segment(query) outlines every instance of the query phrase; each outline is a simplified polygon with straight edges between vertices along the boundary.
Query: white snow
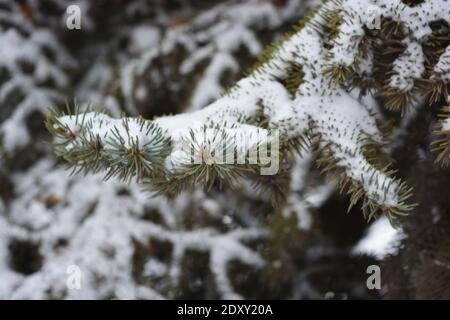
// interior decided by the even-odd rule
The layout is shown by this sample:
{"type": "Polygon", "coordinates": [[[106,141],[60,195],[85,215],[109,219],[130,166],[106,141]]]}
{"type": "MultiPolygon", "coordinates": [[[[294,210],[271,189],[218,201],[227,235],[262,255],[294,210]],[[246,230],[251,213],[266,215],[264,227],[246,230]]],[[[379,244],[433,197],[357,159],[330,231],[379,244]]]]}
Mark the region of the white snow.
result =
{"type": "MultiPolygon", "coordinates": [[[[183,230],[175,224],[174,217],[184,215],[195,203],[186,195],[180,195],[172,205],[162,197],[152,198],[137,184],[127,184],[112,180],[105,182],[100,175],[83,176],[75,175],[69,178],[63,169],[55,169],[52,161],[44,159],[30,171],[14,176],[20,197],[10,209],[9,215],[14,227],[7,227],[7,223],[0,214],[0,240],[0,256],[7,256],[8,239],[21,238],[41,242],[40,252],[43,256],[43,265],[40,271],[30,276],[25,276],[12,272],[7,265],[8,258],[0,260],[0,298],[26,299],[45,299],[49,292],[56,296],[61,295],[69,299],[93,299],[114,294],[119,298],[138,299],[153,299],[163,297],[154,290],[136,285],[132,277],[132,259],[134,252],[133,240],[145,244],[151,239],[170,242],[174,246],[173,259],[169,264],[160,261],[150,260],[145,264],[144,275],[151,277],[159,276],[166,272],[172,275],[172,279],[176,284],[180,268],[181,259],[188,249],[211,252],[211,267],[220,292],[225,297],[239,298],[227,281],[227,264],[234,259],[259,268],[263,263],[258,254],[245,246],[240,241],[265,237],[264,229],[240,229],[221,234],[212,229],[183,230]],[[77,265],[83,274],[81,290],[67,290],[66,284],[67,276],[66,270],[69,265],[77,265]],[[157,211],[169,227],[167,228],[147,220],[140,219],[149,208],[157,211]],[[49,195],[60,200],[52,207],[45,206],[43,202],[49,195]],[[59,239],[68,239],[68,246],[55,251],[59,239]],[[118,196],[118,191],[124,188],[130,192],[129,196],[118,196]],[[100,282],[94,280],[100,275],[104,279],[100,282]]],[[[211,210],[219,205],[202,193],[196,193],[198,203],[206,202],[211,210]]]]}
{"type": "Polygon", "coordinates": [[[394,60],[394,66],[393,70],[395,74],[391,77],[390,84],[391,87],[396,88],[402,91],[408,91],[412,89],[414,85],[414,79],[420,78],[425,71],[424,62],[424,57],[421,45],[416,42],[409,42],[405,51],[395,62],[394,60]]]}
{"type": "Polygon", "coordinates": [[[389,255],[395,255],[398,251],[398,245],[401,239],[404,238],[404,233],[400,230],[393,228],[387,218],[383,216],[381,217],[371,224],[365,235],[352,249],[353,254],[364,254],[371,255],[380,260],[389,255]]]}
{"type": "Polygon", "coordinates": [[[52,80],[55,84],[57,89],[64,89],[68,84],[68,77],[65,70],[76,66],[76,62],[58,43],[56,38],[47,30],[36,29],[28,35],[23,35],[13,28],[6,30],[0,30],[0,67],[9,72],[9,77],[0,87],[0,104],[5,104],[9,96],[23,94],[24,98],[18,102],[9,118],[0,124],[0,136],[3,136],[3,147],[6,153],[11,153],[18,149],[23,148],[31,140],[25,122],[28,116],[34,112],[44,113],[56,101],[62,101],[62,95],[54,89],[47,88],[41,85],[48,80],[52,80]],[[56,60],[51,62],[44,52],[44,48],[54,54],[56,60]],[[22,67],[25,62],[32,66],[31,73],[25,72],[22,67]]]}
{"type": "Polygon", "coordinates": [[[447,84],[450,80],[450,46],[448,46],[445,51],[441,55],[438,62],[435,66],[434,70],[436,74],[440,76],[440,78],[446,82],[447,84]]]}
{"type": "Polygon", "coordinates": [[[450,131],[450,118],[445,119],[442,123],[442,130],[445,131],[450,131]]]}

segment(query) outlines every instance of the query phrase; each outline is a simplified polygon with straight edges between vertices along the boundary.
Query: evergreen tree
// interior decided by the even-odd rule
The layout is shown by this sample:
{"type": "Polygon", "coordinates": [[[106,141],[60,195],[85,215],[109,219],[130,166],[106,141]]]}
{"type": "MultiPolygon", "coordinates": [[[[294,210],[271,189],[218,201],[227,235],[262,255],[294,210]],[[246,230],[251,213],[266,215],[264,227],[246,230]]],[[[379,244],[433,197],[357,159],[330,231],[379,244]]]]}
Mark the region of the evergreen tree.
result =
{"type": "MultiPolygon", "coordinates": [[[[190,1],[180,12],[164,0],[146,11],[139,0],[106,10],[83,1],[88,23],[80,37],[58,32],[58,15],[65,8],[63,2],[41,7],[28,3],[7,7],[11,17],[22,16],[37,27],[20,36],[10,22],[3,23],[4,40],[32,48],[40,60],[19,54],[4,66],[7,75],[1,84],[2,99],[23,77],[50,98],[52,89],[59,94],[70,88],[79,101],[91,101],[94,107],[79,103],[62,114],[60,105],[47,114],[45,125],[54,138],[53,150],[75,174],[70,177],[55,164],[47,149],[31,142],[30,147],[42,150],[34,165],[9,166],[16,174],[3,173],[15,190],[11,195],[2,190],[0,227],[8,231],[1,235],[2,280],[1,297],[66,298],[325,298],[368,297],[449,298],[449,206],[445,195],[449,185],[450,130],[448,105],[450,72],[449,1],[328,0],[310,9],[308,3],[293,1],[229,1],[206,8],[190,1]],[[387,220],[397,229],[396,253],[383,260],[383,292],[373,292],[366,289],[365,268],[384,257],[357,256],[352,250],[364,231],[365,223],[377,219],[374,225],[387,220]],[[66,287],[66,264],[78,265],[83,273],[83,290],[73,292],[66,287]],[[280,38],[279,34],[308,7],[308,12],[293,30],[280,38]],[[20,66],[23,60],[33,63],[32,71],[20,66]],[[229,156],[242,162],[223,163],[222,158],[229,156]],[[262,45],[278,37],[276,41],[261,53],[262,45]],[[147,17],[155,17],[151,25],[143,23],[147,17]],[[102,54],[92,54],[93,48],[102,48],[102,54]],[[79,63],[78,74],[68,75],[79,63]],[[258,56],[258,62],[242,74],[258,56]],[[48,55],[46,42],[55,53],[48,55]],[[266,154],[272,162],[261,161],[266,154]],[[38,35],[48,29],[46,38],[38,35]]],[[[16,151],[29,143],[15,143],[16,125],[8,124],[18,117],[6,115],[7,121],[0,124],[4,159],[24,156],[16,151]]],[[[23,118],[27,107],[12,101],[10,109],[23,118]]],[[[39,99],[38,112],[51,101],[39,99]]],[[[33,94],[22,94],[33,102],[33,94]]]]}

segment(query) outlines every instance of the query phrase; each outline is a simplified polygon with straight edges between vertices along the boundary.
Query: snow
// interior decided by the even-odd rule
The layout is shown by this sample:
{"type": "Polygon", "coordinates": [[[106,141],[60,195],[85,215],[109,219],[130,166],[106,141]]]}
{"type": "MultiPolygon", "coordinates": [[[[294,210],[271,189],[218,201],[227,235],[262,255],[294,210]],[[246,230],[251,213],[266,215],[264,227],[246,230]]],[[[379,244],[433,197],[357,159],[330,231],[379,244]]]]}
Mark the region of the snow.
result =
{"type": "Polygon", "coordinates": [[[157,151],[163,148],[163,141],[157,139],[158,133],[151,130],[152,128],[146,125],[141,118],[129,118],[115,119],[110,117],[105,114],[94,112],[89,112],[82,116],[64,116],[59,119],[60,124],[55,126],[67,127],[71,131],[78,137],[66,146],[67,151],[82,144],[82,139],[87,128],[92,135],[99,138],[104,146],[105,152],[112,152],[115,148],[113,141],[124,141],[124,148],[130,148],[135,145],[141,149],[150,149],[153,151],[157,151]]]}
{"type": "MultiPolygon", "coordinates": [[[[155,41],[144,54],[127,63],[121,70],[121,88],[127,100],[127,107],[131,114],[137,114],[133,97],[133,80],[147,72],[152,73],[152,65],[159,56],[169,53],[179,46],[187,51],[187,56],[181,62],[179,70],[180,74],[184,76],[198,71],[199,64],[206,61],[210,61],[195,89],[188,107],[189,110],[199,110],[215,99],[219,98],[223,90],[220,79],[226,70],[234,74],[238,73],[241,69],[236,57],[240,49],[246,49],[250,55],[256,59],[263,47],[255,32],[260,29],[275,28],[282,24],[281,14],[286,20],[294,15],[298,16],[298,12],[282,13],[270,3],[251,0],[247,2],[223,5],[219,5],[196,17],[191,23],[169,30],[162,38],[158,38],[159,44],[155,41]]],[[[293,7],[296,2],[299,7],[298,0],[291,0],[293,7]]],[[[157,39],[153,35],[152,39],[157,39]]]]}
{"type": "Polygon", "coordinates": [[[386,217],[381,217],[371,224],[365,235],[352,249],[353,254],[365,254],[373,256],[378,259],[381,260],[389,255],[395,255],[398,251],[398,244],[403,237],[404,239],[404,234],[401,230],[395,229],[392,227],[389,221],[386,217]]]}
{"type": "Polygon", "coordinates": [[[151,49],[159,42],[161,37],[159,29],[153,26],[149,25],[142,25],[132,30],[131,36],[131,40],[130,49],[131,53],[137,54],[151,49]]]}
{"type": "Polygon", "coordinates": [[[414,79],[420,78],[425,71],[424,62],[424,57],[421,45],[416,42],[409,42],[404,53],[394,62],[393,70],[395,74],[391,78],[390,82],[390,86],[399,90],[404,91],[409,91],[413,88],[414,84],[414,79]]]}
{"type": "Polygon", "coordinates": [[[313,188],[308,185],[308,174],[311,170],[311,164],[312,156],[309,152],[301,157],[297,155],[294,167],[292,171],[290,186],[291,191],[287,199],[287,203],[283,208],[283,214],[286,218],[293,214],[297,217],[297,227],[302,230],[311,230],[314,219],[313,218],[313,210],[321,207],[323,203],[327,200],[334,189],[333,183],[327,182],[320,184],[313,188]]]}
{"type": "Polygon", "coordinates": [[[445,119],[447,120],[443,121],[442,128],[443,131],[450,131],[450,119],[445,119]]]}
{"type": "Polygon", "coordinates": [[[0,32],[0,67],[8,72],[8,78],[0,87],[0,104],[6,104],[10,96],[23,94],[24,98],[17,103],[11,116],[5,121],[0,124],[0,136],[3,136],[3,147],[6,153],[11,153],[18,149],[23,148],[31,139],[25,122],[28,116],[35,112],[45,113],[48,107],[52,106],[55,102],[62,99],[61,94],[52,88],[46,88],[42,84],[49,80],[53,81],[59,90],[65,88],[68,84],[68,77],[65,69],[75,68],[76,64],[75,60],[59,45],[55,37],[48,31],[39,29],[29,34],[24,35],[12,28],[0,32]],[[24,63],[30,63],[32,72],[28,74],[22,67],[24,63]],[[56,58],[51,62],[44,50],[51,52],[56,58]]]}
{"type": "Polygon", "coordinates": [[[447,83],[450,81],[450,47],[449,45],[441,55],[438,62],[435,66],[434,71],[443,80],[447,83]]]}
{"type": "Polygon", "coordinates": [[[191,110],[197,110],[208,104],[208,102],[212,101],[218,97],[222,91],[222,86],[219,82],[220,77],[224,72],[229,70],[235,73],[239,71],[239,67],[234,59],[230,55],[226,54],[221,54],[219,53],[214,56],[211,62],[208,66],[204,76],[201,81],[197,85],[199,89],[195,91],[195,93],[191,100],[191,110]]]}
{"type": "MultiPolygon", "coordinates": [[[[413,80],[421,76],[425,70],[424,65],[424,59],[421,44],[432,31],[429,25],[432,21],[442,20],[450,23],[450,8],[447,0],[425,1],[415,6],[409,6],[405,4],[400,0],[348,0],[342,2],[343,11],[341,11],[344,23],[340,24],[338,37],[334,40],[335,44],[331,51],[331,55],[330,64],[348,66],[359,63],[356,59],[359,44],[363,38],[364,33],[362,29],[368,14],[368,8],[372,6],[376,6],[381,17],[390,18],[395,21],[402,22],[406,30],[412,35],[402,40],[406,46],[406,50],[394,63],[394,75],[391,77],[390,86],[401,91],[407,91],[411,89],[413,85],[413,80]]],[[[448,58],[442,57],[442,64],[437,65],[437,72],[442,74],[442,67],[445,62],[448,58]]],[[[443,78],[448,77],[444,72],[443,78]]]]}
{"type": "MultiPolygon", "coordinates": [[[[239,242],[243,240],[257,239],[266,235],[263,229],[239,229],[223,235],[212,229],[185,230],[170,230],[175,227],[173,218],[185,212],[192,203],[181,196],[171,205],[163,198],[149,198],[147,193],[137,184],[130,185],[112,180],[105,183],[99,175],[84,177],[75,174],[71,179],[61,179],[66,176],[63,169],[54,169],[52,161],[45,159],[38,163],[32,171],[26,172],[15,177],[21,199],[12,205],[9,216],[16,227],[8,228],[2,225],[6,223],[0,215],[0,227],[3,231],[0,235],[5,240],[0,247],[0,255],[4,255],[8,238],[30,238],[41,243],[40,252],[43,256],[44,264],[39,272],[27,277],[10,272],[7,266],[1,266],[0,279],[0,298],[23,298],[42,299],[47,297],[48,292],[57,295],[61,294],[70,299],[90,299],[116,294],[125,294],[127,299],[148,299],[161,298],[160,294],[152,290],[135,285],[132,279],[132,270],[133,240],[145,243],[150,238],[171,242],[174,247],[174,261],[169,264],[159,261],[149,260],[144,266],[144,275],[151,277],[160,276],[165,273],[170,273],[175,284],[180,270],[179,262],[186,250],[191,249],[210,252],[212,271],[224,297],[228,296],[239,297],[229,285],[224,284],[227,265],[231,260],[237,259],[246,264],[260,267],[262,263],[260,256],[239,242]],[[77,265],[83,273],[81,290],[66,290],[66,268],[71,265],[77,265]],[[163,219],[170,228],[166,228],[149,221],[139,219],[147,209],[152,207],[163,215],[163,219]],[[41,201],[51,195],[61,200],[53,207],[44,206],[41,201]],[[59,239],[70,239],[68,247],[60,251],[54,250],[59,239]],[[125,188],[131,193],[126,197],[117,196],[118,191],[125,188]],[[92,281],[100,275],[105,278],[100,284],[92,281]],[[10,294],[13,284],[16,288],[12,297],[10,294]],[[37,178],[40,182],[37,189],[36,182],[37,178]],[[32,210],[33,216],[27,215],[32,210]]],[[[218,206],[211,198],[205,200],[205,194],[197,194],[199,203],[203,202],[212,209],[218,206]]],[[[2,258],[2,263],[8,260],[2,258]]]]}

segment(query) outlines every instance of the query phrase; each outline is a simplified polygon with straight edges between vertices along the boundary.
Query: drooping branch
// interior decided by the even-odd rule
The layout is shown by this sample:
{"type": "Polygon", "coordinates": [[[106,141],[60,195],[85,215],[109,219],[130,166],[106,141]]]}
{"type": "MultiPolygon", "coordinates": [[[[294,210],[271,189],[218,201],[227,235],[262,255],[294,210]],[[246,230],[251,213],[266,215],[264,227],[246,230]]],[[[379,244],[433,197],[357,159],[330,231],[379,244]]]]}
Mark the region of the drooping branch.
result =
{"type": "MultiPolygon", "coordinates": [[[[406,202],[412,192],[404,183],[393,177],[394,172],[373,162],[364,152],[369,147],[382,145],[385,140],[379,128],[380,117],[377,105],[370,96],[387,98],[385,108],[405,112],[423,97],[429,94],[436,96],[436,87],[440,86],[439,94],[444,94],[448,85],[448,47],[450,39],[432,27],[437,23],[443,28],[450,23],[450,12],[447,1],[427,1],[411,7],[400,1],[342,0],[325,2],[305,18],[293,32],[269,48],[249,74],[230,89],[219,99],[202,110],[150,120],[127,118],[117,120],[98,112],[70,115],[51,114],[47,120],[47,127],[56,137],[56,151],[74,166],[89,171],[107,170],[107,177],[116,176],[128,179],[132,177],[149,181],[157,191],[170,192],[201,182],[210,187],[217,178],[229,182],[258,174],[253,163],[222,164],[215,160],[218,155],[207,148],[215,141],[236,140],[236,135],[229,132],[240,131],[249,136],[262,132],[268,137],[268,129],[276,129],[280,133],[282,146],[300,144],[304,148],[314,150],[324,171],[334,173],[340,180],[340,184],[351,196],[351,206],[363,199],[363,209],[369,219],[382,210],[395,224],[395,218],[412,210],[414,206],[406,202]],[[178,165],[179,159],[185,157],[176,146],[191,140],[196,153],[203,160],[206,152],[209,160],[178,165]],[[376,4],[381,21],[381,30],[373,30],[367,27],[367,9],[376,4]],[[386,55],[379,50],[388,44],[399,49],[386,55]],[[439,57],[432,57],[429,50],[446,52],[439,57]],[[261,113],[265,119],[264,125],[258,120],[261,113]]],[[[253,150],[259,151],[263,146],[275,142],[267,140],[260,143],[254,141],[243,149],[235,146],[223,150],[234,155],[240,152],[248,154],[253,150]]]]}

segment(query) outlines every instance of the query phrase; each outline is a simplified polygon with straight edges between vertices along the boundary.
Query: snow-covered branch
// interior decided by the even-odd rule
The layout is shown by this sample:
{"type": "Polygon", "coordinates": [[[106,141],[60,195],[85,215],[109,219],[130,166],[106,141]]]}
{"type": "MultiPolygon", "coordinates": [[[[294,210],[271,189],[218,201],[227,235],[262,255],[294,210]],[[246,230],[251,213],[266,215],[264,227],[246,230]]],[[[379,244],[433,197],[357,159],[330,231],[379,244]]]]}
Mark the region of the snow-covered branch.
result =
{"type": "MultiPolygon", "coordinates": [[[[197,164],[197,170],[192,171],[192,167],[174,171],[171,161],[175,156],[174,144],[180,141],[180,132],[190,132],[217,125],[223,130],[215,132],[222,135],[230,126],[246,131],[263,127],[260,118],[264,118],[265,127],[279,130],[284,144],[294,141],[308,142],[306,148],[312,148],[320,154],[319,163],[325,166],[323,171],[331,171],[340,177],[341,186],[348,187],[352,205],[364,198],[363,207],[369,219],[381,209],[394,222],[396,216],[406,214],[414,207],[406,203],[411,191],[404,183],[394,178],[391,171],[374,163],[366,155],[366,149],[385,142],[372,106],[366,103],[369,99],[364,93],[369,89],[376,95],[386,96],[389,100],[385,106],[390,109],[404,109],[413,105],[415,92],[426,92],[420,82],[439,76],[439,81],[448,82],[441,66],[445,63],[445,55],[438,61],[423,58],[428,54],[424,47],[430,43],[434,35],[431,23],[442,21],[450,22],[450,13],[445,1],[427,1],[411,7],[400,1],[342,0],[325,2],[302,21],[297,29],[278,43],[269,48],[249,74],[218,99],[204,109],[173,116],[160,117],[152,121],[139,119],[115,120],[101,113],[86,113],[81,115],[49,116],[48,127],[58,138],[56,151],[74,165],[87,170],[108,169],[108,176],[119,174],[121,178],[138,177],[158,181],[156,189],[163,184],[178,183],[186,176],[197,181],[199,172],[215,168],[203,182],[211,184],[211,179],[224,176],[223,172],[237,170],[238,165],[225,167],[215,162],[197,164]],[[377,76],[377,66],[384,63],[383,56],[375,55],[376,45],[395,40],[399,47],[398,56],[392,63],[392,76],[377,76]],[[377,5],[382,31],[367,29],[367,9],[377,5]],[[374,78],[374,84],[362,86],[360,71],[367,78],[374,78]],[[393,25],[399,25],[398,32],[384,32],[393,25]],[[424,71],[434,69],[432,63],[436,65],[434,74],[424,71]],[[383,89],[378,83],[388,83],[383,89]],[[366,59],[373,60],[368,65],[366,59]]],[[[187,61],[184,69],[189,68],[187,61]]]]}

